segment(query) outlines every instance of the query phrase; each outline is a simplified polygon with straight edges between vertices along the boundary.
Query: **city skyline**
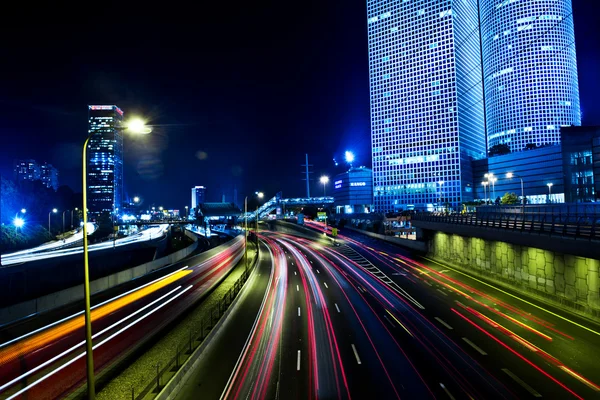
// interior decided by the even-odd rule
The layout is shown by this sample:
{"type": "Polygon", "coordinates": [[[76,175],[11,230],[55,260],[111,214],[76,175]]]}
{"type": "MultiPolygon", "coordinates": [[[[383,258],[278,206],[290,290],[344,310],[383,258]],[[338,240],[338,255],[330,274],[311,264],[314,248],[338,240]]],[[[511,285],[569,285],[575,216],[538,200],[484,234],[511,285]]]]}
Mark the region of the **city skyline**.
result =
{"type": "MultiPolygon", "coordinates": [[[[308,151],[315,175],[336,175],[332,158],[341,159],[345,149],[355,151],[358,165],[371,166],[366,9],[364,3],[340,5],[308,2],[293,19],[293,29],[278,21],[269,7],[241,8],[231,21],[206,22],[199,33],[182,32],[183,27],[161,25],[149,32],[143,18],[124,25],[108,18],[106,28],[128,39],[132,46],[114,43],[114,58],[97,58],[82,29],[69,20],[32,43],[27,42],[27,35],[16,35],[21,42],[6,43],[5,55],[14,61],[3,66],[1,107],[3,143],[0,153],[0,172],[6,176],[12,175],[12,161],[17,158],[47,160],[60,170],[61,182],[80,192],[80,139],[87,123],[85,107],[89,104],[119,104],[127,114],[144,116],[160,127],[147,138],[128,140],[124,171],[128,196],[141,195],[154,202],[181,207],[189,201],[189,188],[200,182],[211,189],[209,196],[219,200],[223,192],[231,193],[236,185],[240,196],[258,189],[270,194],[281,190],[290,196],[304,195],[305,189],[298,167],[308,151]],[[69,64],[43,65],[26,50],[32,46],[40,50],[39,57],[46,59],[72,58],[69,64]],[[244,31],[244,44],[223,49],[240,31],[244,31]],[[192,42],[203,47],[202,57],[190,51],[192,42]],[[253,157],[259,150],[269,153],[269,157],[253,157]],[[272,104],[272,99],[278,99],[267,113],[263,105],[272,104]],[[52,41],[52,54],[42,48],[52,41]],[[71,34],[56,40],[62,29],[71,34]],[[297,138],[292,145],[285,146],[288,137],[297,138]],[[210,173],[215,170],[223,171],[222,177],[210,173]],[[22,92],[29,84],[36,90],[22,92]],[[168,48],[175,43],[181,51],[168,48]],[[194,172],[183,174],[189,168],[194,172]]],[[[600,124],[600,107],[594,100],[598,85],[593,79],[598,61],[598,27],[592,23],[598,5],[576,0],[573,4],[581,86],[582,122],[588,125],[600,124]]],[[[319,191],[320,183],[313,181],[311,191],[319,191]]]]}

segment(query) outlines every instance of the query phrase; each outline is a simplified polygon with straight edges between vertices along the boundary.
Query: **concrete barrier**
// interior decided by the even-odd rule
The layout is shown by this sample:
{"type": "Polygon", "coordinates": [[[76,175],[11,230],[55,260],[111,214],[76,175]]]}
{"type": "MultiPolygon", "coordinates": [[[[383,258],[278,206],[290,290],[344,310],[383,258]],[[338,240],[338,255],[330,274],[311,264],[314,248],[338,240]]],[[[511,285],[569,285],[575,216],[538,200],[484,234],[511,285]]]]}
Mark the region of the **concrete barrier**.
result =
{"type": "MultiPolygon", "coordinates": [[[[27,301],[19,303],[6,307],[0,309],[0,326],[35,314],[48,311],[71,303],[83,299],[84,292],[83,284],[81,284],[27,301]]],[[[161,258],[103,277],[90,282],[90,288],[92,295],[143,276],[163,267],[177,262],[188,256],[194,252],[198,245],[198,236],[186,229],[185,234],[195,242],[185,248],[161,258]]]]}
{"type": "Polygon", "coordinates": [[[405,239],[374,233],[346,226],[340,229],[343,235],[343,230],[348,230],[360,233],[373,238],[376,238],[383,241],[414,250],[422,252],[427,252],[427,243],[422,241],[405,239]]]}

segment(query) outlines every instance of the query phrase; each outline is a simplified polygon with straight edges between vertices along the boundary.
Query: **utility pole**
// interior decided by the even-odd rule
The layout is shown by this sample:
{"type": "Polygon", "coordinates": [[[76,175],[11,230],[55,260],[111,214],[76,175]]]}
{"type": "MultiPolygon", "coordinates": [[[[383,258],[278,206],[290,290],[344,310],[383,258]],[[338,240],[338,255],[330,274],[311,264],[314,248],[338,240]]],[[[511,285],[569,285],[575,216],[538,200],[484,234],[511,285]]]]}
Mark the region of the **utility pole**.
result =
{"type": "Polygon", "coordinates": [[[307,198],[310,198],[310,174],[313,172],[309,171],[309,167],[313,166],[308,163],[308,154],[305,154],[305,164],[300,166],[306,167],[305,168],[305,173],[306,177],[302,180],[306,180],[306,186],[307,198]]]}

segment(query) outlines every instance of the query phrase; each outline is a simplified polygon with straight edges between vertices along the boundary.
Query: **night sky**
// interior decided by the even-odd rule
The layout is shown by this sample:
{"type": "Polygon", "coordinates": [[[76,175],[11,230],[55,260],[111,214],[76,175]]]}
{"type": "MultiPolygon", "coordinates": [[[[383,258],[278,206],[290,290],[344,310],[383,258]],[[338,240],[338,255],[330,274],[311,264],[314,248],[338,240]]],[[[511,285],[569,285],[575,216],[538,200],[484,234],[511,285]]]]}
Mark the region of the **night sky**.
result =
{"type": "MultiPolygon", "coordinates": [[[[317,177],[336,174],[332,159],[348,149],[355,151],[358,165],[370,165],[369,96],[366,1],[306,1],[296,2],[199,2],[197,8],[152,8],[149,2],[127,8],[106,2],[88,4],[89,9],[37,9],[43,20],[24,13],[11,13],[10,24],[2,24],[0,91],[0,173],[12,175],[12,163],[15,158],[30,158],[50,162],[60,170],[60,182],[81,191],[80,177],[81,147],[87,131],[87,104],[118,104],[128,116],[145,116],[155,128],[151,136],[125,138],[125,190],[131,196],[140,195],[149,203],[180,209],[190,201],[190,188],[195,185],[208,186],[208,200],[220,200],[223,191],[231,202],[234,185],[238,190],[238,200],[260,189],[270,196],[281,189],[285,197],[306,195],[301,165],[307,152],[314,170],[313,194],[323,193],[317,177]]],[[[599,80],[600,62],[600,6],[595,1],[573,0],[583,124],[600,124],[599,80]]]]}

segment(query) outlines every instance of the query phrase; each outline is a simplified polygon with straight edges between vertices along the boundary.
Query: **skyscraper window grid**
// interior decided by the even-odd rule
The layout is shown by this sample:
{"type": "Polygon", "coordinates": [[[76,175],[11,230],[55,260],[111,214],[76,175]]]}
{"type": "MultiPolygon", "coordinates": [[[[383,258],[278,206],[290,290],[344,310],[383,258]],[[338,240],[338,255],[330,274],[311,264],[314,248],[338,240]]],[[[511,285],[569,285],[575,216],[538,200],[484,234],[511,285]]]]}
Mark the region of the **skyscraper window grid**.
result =
{"type": "Polygon", "coordinates": [[[513,152],[522,150],[526,147],[560,143],[560,126],[581,124],[574,32],[571,1],[567,0],[554,1],[518,2],[506,1],[499,3],[488,1],[481,1],[482,58],[484,67],[488,142],[489,147],[499,144],[507,144],[513,152]]]}
{"type": "Polygon", "coordinates": [[[105,213],[114,213],[122,204],[123,168],[123,140],[121,129],[123,118],[123,112],[115,105],[89,105],[88,110],[88,125],[89,133],[95,132],[94,136],[90,139],[88,147],[88,206],[90,213],[96,214],[105,213]]]}
{"type": "Polygon", "coordinates": [[[472,157],[483,157],[485,153],[485,135],[482,122],[478,125],[476,119],[483,119],[483,106],[477,101],[481,96],[481,68],[472,68],[479,60],[479,35],[471,33],[478,25],[478,12],[476,1],[467,1],[455,6],[457,10],[452,10],[450,1],[429,2],[425,1],[398,2],[376,1],[367,1],[368,19],[371,103],[372,150],[374,177],[374,203],[376,211],[392,211],[414,207],[429,208],[440,202],[456,205],[470,196],[472,187],[467,183],[463,186],[461,176],[470,174],[469,163],[459,161],[472,157]],[[457,88],[457,76],[466,76],[467,69],[472,72],[461,86],[457,88]],[[471,108],[472,120],[460,116],[461,109],[471,108]],[[463,51],[457,53],[454,42],[465,42],[463,51]],[[438,181],[444,181],[444,185],[438,185],[438,181]],[[465,134],[460,138],[459,130],[465,134]]]}

